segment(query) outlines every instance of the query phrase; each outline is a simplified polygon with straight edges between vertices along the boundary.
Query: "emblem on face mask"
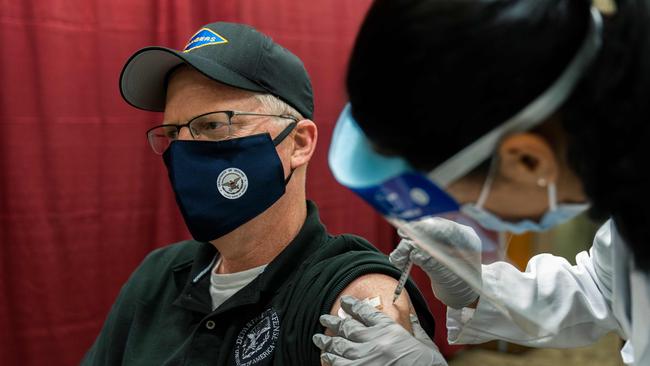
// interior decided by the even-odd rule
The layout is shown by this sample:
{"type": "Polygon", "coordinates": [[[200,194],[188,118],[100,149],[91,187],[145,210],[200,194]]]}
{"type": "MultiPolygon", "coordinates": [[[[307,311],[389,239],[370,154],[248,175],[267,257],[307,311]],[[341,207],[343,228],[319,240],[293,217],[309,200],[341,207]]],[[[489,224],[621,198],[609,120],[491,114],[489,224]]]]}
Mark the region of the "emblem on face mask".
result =
{"type": "Polygon", "coordinates": [[[235,346],[235,361],[237,366],[243,366],[258,365],[266,363],[265,360],[269,360],[274,351],[276,342],[278,338],[280,330],[280,322],[277,312],[272,308],[265,311],[248,322],[240,332],[237,338],[235,346]]]}
{"type": "Polygon", "coordinates": [[[217,178],[217,189],[222,196],[228,199],[237,199],[244,195],[248,187],[248,179],[246,175],[242,170],[235,168],[229,168],[222,171],[217,178]]]}

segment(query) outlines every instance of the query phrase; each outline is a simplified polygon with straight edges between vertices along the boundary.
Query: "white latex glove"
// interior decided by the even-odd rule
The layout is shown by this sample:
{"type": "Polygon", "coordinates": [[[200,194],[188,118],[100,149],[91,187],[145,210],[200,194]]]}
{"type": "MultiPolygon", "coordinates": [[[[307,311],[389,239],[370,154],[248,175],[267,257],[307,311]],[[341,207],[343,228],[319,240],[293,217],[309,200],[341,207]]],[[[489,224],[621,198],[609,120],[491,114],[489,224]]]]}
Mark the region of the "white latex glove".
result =
{"type": "Polygon", "coordinates": [[[397,268],[404,268],[409,258],[426,272],[430,279],[432,288],[435,296],[448,306],[457,309],[465,307],[473,303],[479,296],[466,281],[468,279],[474,282],[476,287],[481,285],[481,240],[471,227],[459,224],[453,221],[436,217],[408,223],[408,229],[418,240],[417,245],[424,247],[429,247],[432,251],[443,254],[463,268],[463,279],[434,258],[426,251],[419,248],[414,243],[402,230],[397,231],[403,239],[398,246],[390,255],[389,259],[397,268]]]}
{"type": "Polygon", "coordinates": [[[341,306],[350,317],[344,319],[329,315],[323,315],[319,318],[322,324],[337,335],[332,337],[317,333],[313,337],[313,342],[322,350],[321,361],[330,366],[369,365],[386,366],[410,366],[414,365],[431,366],[447,366],[446,362],[435,345],[420,326],[416,316],[411,317],[414,335],[410,333],[390,317],[371,306],[350,296],[343,296],[341,300],[341,306]]]}

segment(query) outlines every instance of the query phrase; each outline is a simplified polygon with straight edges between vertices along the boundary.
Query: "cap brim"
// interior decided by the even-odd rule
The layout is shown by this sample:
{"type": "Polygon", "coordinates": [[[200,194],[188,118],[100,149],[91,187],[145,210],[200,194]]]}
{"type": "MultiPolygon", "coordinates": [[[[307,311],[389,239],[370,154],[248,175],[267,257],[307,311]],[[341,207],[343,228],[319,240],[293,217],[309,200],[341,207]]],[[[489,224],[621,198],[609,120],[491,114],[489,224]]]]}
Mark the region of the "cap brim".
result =
{"type": "Polygon", "coordinates": [[[391,178],[413,170],[407,162],[400,158],[383,156],[374,151],[370,143],[352,115],[349,102],[343,110],[335,126],[329,152],[329,165],[332,172],[337,181],[348,188],[362,188],[379,184],[391,178]]]}
{"type": "Polygon", "coordinates": [[[264,88],[213,60],[187,53],[180,52],[172,49],[154,46],[144,48],[136,52],[127,62],[122,71],[120,79],[120,90],[123,98],[134,107],[146,110],[160,112],[164,111],[166,96],[166,80],[169,72],[177,66],[184,63],[189,65],[209,78],[227,85],[238,88],[258,92],[267,92],[264,88]]]}

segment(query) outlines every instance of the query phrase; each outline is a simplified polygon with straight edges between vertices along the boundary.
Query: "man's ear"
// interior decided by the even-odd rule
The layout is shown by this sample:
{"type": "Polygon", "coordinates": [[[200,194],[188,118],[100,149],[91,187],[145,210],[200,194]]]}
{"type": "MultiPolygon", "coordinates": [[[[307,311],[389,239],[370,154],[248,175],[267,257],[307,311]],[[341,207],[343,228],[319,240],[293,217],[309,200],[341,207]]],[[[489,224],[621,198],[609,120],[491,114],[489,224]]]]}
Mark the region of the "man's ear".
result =
{"type": "Polygon", "coordinates": [[[511,181],[527,185],[545,186],[549,182],[556,182],[558,177],[559,169],[559,165],[554,152],[552,148],[545,139],[538,135],[532,133],[524,132],[510,135],[504,138],[501,143],[498,150],[499,158],[499,175],[503,176],[511,181]]]}
{"type": "Polygon", "coordinates": [[[291,169],[296,169],[308,163],[315,149],[317,141],[318,133],[316,125],[312,120],[305,119],[298,122],[294,130],[293,141],[294,148],[291,157],[291,169]]]}

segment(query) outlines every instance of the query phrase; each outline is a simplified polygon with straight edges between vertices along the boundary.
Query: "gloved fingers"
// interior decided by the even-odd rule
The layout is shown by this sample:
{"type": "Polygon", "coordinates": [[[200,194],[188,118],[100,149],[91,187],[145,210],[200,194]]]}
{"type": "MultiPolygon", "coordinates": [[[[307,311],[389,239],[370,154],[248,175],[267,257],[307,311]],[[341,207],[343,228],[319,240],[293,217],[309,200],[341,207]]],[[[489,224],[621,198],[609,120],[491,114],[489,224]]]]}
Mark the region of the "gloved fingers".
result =
{"type": "Polygon", "coordinates": [[[350,360],[359,359],[364,348],[363,344],[356,343],[341,337],[331,337],[320,334],[315,334],[312,338],[315,345],[325,353],[329,353],[350,360]]]}
{"type": "Polygon", "coordinates": [[[344,319],[337,317],[339,316],[328,315],[330,314],[323,314],[325,315],[321,315],[319,319],[321,324],[325,327],[329,329],[335,334],[339,334],[339,331],[340,325],[343,320],[344,319]]]}
{"type": "Polygon", "coordinates": [[[341,323],[338,334],[342,337],[354,342],[364,342],[369,340],[374,337],[368,335],[373,329],[366,326],[353,318],[345,318],[341,323]]]}
{"type": "Polygon", "coordinates": [[[406,231],[401,228],[398,228],[397,231],[398,235],[402,238],[407,240],[411,240],[411,239],[406,232],[406,231]]]}
{"type": "Polygon", "coordinates": [[[322,334],[318,333],[313,335],[312,340],[315,345],[322,351],[326,351],[329,346],[330,342],[331,344],[332,337],[322,334]]]}
{"type": "Polygon", "coordinates": [[[346,359],[340,356],[329,353],[322,353],[320,357],[322,363],[326,365],[333,366],[349,366],[354,364],[354,362],[346,359]]]}
{"type": "MultiPolygon", "coordinates": [[[[416,248],[410,253],[410,259],[427,273],[432,280],[432,284],[435,282],[447,282],[452,277],[456,282],[460,277],[457,273],[441,262],[436,258],[423,250],[416,248]]],[[[454,263],[464,269],[468,273],[479,274],[481,269],[480,264],[480,253],[467,253],[476,255],[472,258],[467,255],[454,258],[454,263]]]]}
{"type": "Polygon", "coordinates": [[[419,341],[428,347],[433,349],[438,350],[438,348],[435,344],[432,339],[430,339],[428,335],[421,326],[418,318],[416,314],[411,313],[409,316],[414,337],[419,341]]]}
{"type": "Polygon", "coordinates": [[[368,327],[352,317],[350,317],[343,319],[329,315],[321,315],[321,324],[331,330],[335,334],[344,338],[348,339],[353,342],[366,342],[376,337],[375,328],[368,327]]]}
{"type": "Polygon", "coordinates": [[[349,317],[344,319],[335,316],[327,315],[322,315],[320,318],[321,324],[331,330],[335,334],[355,342],[364,342],[371,338],[367,333],[371,330],[363,324],[353,318],[349,317]]]}
{"type": "Polygon", "coordinates": [[[413,232],[414,237],[420,238],[423,242],[418,244],[426,245],[431,241],[454,247],[460,248],[464,250],[481,251],[481,241],[473,228],[441,217],[430,217],[417,221],[409,222],[408,230],[413,232]]]}
{"type": "Polygon", "coordinates": [[[396,267],[401,269],[405,267],[408,261],[410,254],[414,247],[411,241],[407,239],[402,239],[397,247],[393,250],[389,256],[389,261],[396,267]]]}
{"type": "Polygon", "coordinates": [[[385,325],[389,325],[394,323],[393,319],[370,305],[351,296],[343,296],[341,299],[341,306],[345,312],[366,326],[385,325]]]}
{"type": "Polygon", "coordinates": [[[389,255],[389,261],[398,268],[404,270],[409,259],[413,261],[413,263],[421,267],[426,271],[427,269],[435,267],[438,263],[427,253],[417,248],[410,239],[403,239],[395,250],[389,255]]]}
{"type": "Polygon", "coordinates": [[[402,237],[409,237],[412,239],[416,237],[424,237],[440,241],[448,237],[449,227],[453,227],[456,223],[449,220],[438,217],[429,217],[414,221],[408,222],[405,227],[401,228],[402,237]]]}
{"type": "Polygon", "coordinates": [[[428,253],[421,250],[416,247],[410,254],[410,258],[414,264],[419,266],[426,272],[430,272],[437,269],[442,265],[428,253]]]}

